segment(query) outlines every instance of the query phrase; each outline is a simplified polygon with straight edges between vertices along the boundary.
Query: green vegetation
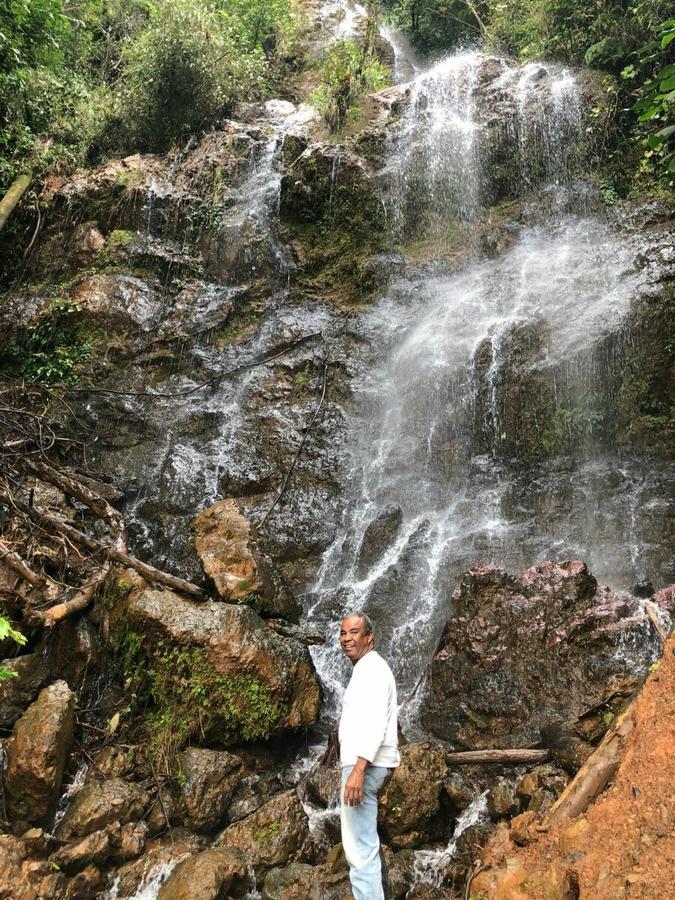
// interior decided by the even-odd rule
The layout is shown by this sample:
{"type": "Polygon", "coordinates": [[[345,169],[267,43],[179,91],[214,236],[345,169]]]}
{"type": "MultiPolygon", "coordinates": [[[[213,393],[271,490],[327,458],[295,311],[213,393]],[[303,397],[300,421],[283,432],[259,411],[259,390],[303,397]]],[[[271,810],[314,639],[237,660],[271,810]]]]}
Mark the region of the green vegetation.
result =
{"type": "MultiPolygon", "coordinates": [[[[26,637],[20,632],[13,627],[10,620],[0,613],[0,644],[8,639],[21,646],[26,645],[26,637]]],[[[0,663],[0,682],[17,676],[17,673],[0,663]]]]}
{"type": "Polygon", "coordinates": [[[279,822],[275,821],[265,828],[253,833],[253,840],[257,843],[262,843],[279,834],[281,826],[279,822]]]}
{"type": "Polygon", "coordinates": [[[9,0],[0,6],[0,191],[21,171],[32,168],[38,173],[56,169],[62,171],[82,163],[92,163],[105,156],[145,150],[163,150],[188,133],[211,126],[230,111],[236,101],[264,96],[283,70],[298,38],[298,15],[291,0],[57,0],[9,0]]]}
{"type": "Polygon", "coordinates": [[[217,735],[219,743],[267,739],[287,712],[284,704],[273,701],[270,686],[250,674],[220,674],[211,664],[204,649],[195,647],[188,648],[160,643],[149,651],[123,618],[118,621],[113,646],[132,699],[128,711],[145,709],[144,724],[149,734],[149,745],[156,764],[164,773],[175,774],[177,754],[193,736],[217,735]]]}
{"type": "Polygon", "coordinates": [[[339,41],[329,51],[321,67],[320,74],[320,86],[312,96],[312,101],[322,112],[327,123],[332,131],[339,131],[349,119],[359,112],[359,99],[363,94],[381,89],[388,84],[388,70],[375,56],[373,46],[374,33],[362,44],[350,39],[339,41]]]}
{"type": "Polygon", "coordinates": [[[59,382],[72,383],[77,380],[78,369],[89,356],[92,350],[91,338],[79,316],[80,307],[72,301],[59,298],[52,301],[46,311],[41,314],[37,320],[11,341],[4,354],[3,369],[13,375],[43,384],[51,384],[59,382]]]}

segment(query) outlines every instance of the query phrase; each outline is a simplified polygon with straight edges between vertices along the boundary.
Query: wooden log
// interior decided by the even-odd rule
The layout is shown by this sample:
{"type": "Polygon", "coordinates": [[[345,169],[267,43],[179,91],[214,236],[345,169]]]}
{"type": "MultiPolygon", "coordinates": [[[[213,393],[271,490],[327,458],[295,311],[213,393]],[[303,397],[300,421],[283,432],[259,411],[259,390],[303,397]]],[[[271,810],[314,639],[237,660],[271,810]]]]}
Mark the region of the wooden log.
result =
{"type": "Polygon", "coordinates": [[[124,520],[120,512],[113,507],[102,497],[96,493],[88,486],[67,474],[63,473],[44,463],[25,459],[24,465],[32,474],[56,486],[67,495],[79,500],[87,506],[98,516],[108,523],[114,534],[114,546],[122,552],[126,551],[124,520]]]}
{"type": "Polygon", "coordinates": [[[634,727],[634,717],[635,699],[607,731],[602,741],[581,767],[550,810],[544,821],[545,826],[562,820],[576,817],[583,813],[616,774],[625,750],[627,737],[634,727]]]}
{"type": "Polygon", "coordinates": [[[16,177],[3,197],[0,201],[0,229],[1,231],[14,209],[29,186],[32,179],[30,174],[21,174],[16,177]]]}
{"type": "Polygon", "coordinates": [[[454,752],[448,752],[445,757],[449,765],[501,764],[515,765],[522,764],[535,764],[546,762],[550,757],[550,751],[543,749],[494,749],[485,750],[454,752]]]}
{"type": "Polygon", "coordinates": [[[106,561],[92,578],[70,599],[45,611],[32,613],[30,618],[47,628],[52,628],[60,621],[75,613],[82,611],[88,607],[97,591],[108,576],[111,566],[110,562],[106,561]]]}
{"type": "Polygon", "coordinates": [[[196,585],[181,578],[162,571],[104,542],[87,535],[48,512],[29,506],[16,498],[0,491],[0,503],[11,510],[18,510],[29,517],[38,524],[48,527],[93,552],[100,552],[110,561],[121,563],[135,570],[150,582],[159,583],[197,600],[205,600],[209,598],[208,593],[196,585]]]}

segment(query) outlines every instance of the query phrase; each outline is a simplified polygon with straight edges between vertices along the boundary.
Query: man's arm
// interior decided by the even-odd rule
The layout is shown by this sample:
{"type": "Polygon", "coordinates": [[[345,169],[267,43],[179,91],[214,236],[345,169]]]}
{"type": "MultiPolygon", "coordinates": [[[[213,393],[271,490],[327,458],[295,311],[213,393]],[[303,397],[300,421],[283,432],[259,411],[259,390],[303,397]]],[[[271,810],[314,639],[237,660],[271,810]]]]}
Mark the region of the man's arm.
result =
{"type": "Polygon", "coordinates": [[[365,772],[369,762],[364,758],[359,756],[345,783],[344,798],[345,805],[350,806],[358,806],[363,802],[364,796],[364,788],[365,772]]]}

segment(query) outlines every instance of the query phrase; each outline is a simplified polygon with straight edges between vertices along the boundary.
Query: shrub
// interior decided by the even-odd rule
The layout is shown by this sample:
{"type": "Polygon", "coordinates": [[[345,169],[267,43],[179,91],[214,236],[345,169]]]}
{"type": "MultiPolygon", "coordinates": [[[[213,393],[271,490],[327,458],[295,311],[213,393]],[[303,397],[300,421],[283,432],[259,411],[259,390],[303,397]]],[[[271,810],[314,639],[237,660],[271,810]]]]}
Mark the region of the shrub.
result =
{"type": "Polygon", "coordinates": [[[321,67],[320,86],[312,96],[312,100],[322,112],[331,130],[338,130],[345,122],[350,112],[354,110],[361,95],[369,91],[374,91],[386,86],[388,79],[388,70],[370,51],[348,38],[337,43],[331,49],[321,67]]]}
{"type": "Polygon", "coordinates": [[[118,108],[120,118],[127,131],[129,143],[142,150],[163,151],[186,134],[207,127],[229,112],[236,101],[244,97],[251,98],[261,94],[264,84],[264,56],[258,48],[248,49],[227,15],[212,6],[172,0],[159,9],[150,27],[139,35],[126,53],[127,66],[118,108]]]}

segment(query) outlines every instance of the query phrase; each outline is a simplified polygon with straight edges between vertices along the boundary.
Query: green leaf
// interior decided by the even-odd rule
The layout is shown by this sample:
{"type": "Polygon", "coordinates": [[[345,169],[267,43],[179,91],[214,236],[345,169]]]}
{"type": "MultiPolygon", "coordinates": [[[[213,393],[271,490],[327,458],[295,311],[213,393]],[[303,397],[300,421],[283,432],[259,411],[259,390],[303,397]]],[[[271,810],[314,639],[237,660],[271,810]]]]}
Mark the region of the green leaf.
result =
{"type": "Polygon", "coordinates": [[[671,32],[665,35],[664,35],[661,41],[661,48],[664,49],[670,44],[675,37],[675,32],[671,32]]]}
{"type": "Polygon", "coordinates": [[[675,89],[675,75],[673,75],[668,78],[660,82],[660,91],[667,92],[675,89]]]}

